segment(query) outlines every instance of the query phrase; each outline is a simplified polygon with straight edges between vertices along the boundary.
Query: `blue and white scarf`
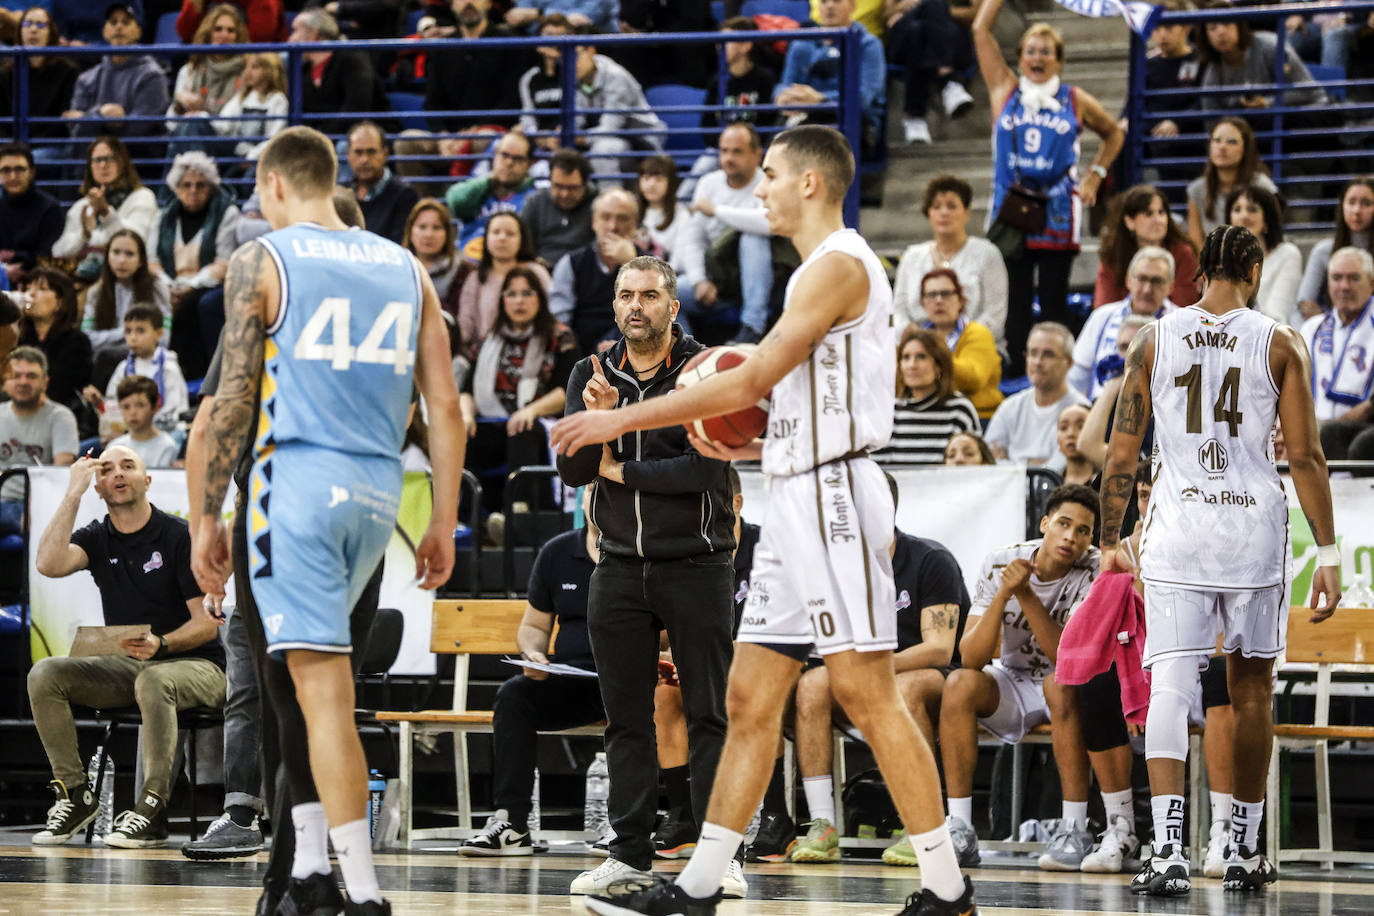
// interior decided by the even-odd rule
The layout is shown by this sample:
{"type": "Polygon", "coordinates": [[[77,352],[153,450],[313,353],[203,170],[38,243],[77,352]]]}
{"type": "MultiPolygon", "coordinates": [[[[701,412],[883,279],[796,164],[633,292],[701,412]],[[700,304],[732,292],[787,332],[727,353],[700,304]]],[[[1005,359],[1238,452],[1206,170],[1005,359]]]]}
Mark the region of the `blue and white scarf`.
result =
{"type": "Polygon", "coordinates": [[[1335,344],[1337,316],[1334,309],[1323,318],[1315,333],[1312,357],[1312,382],[1314,395],[1342,405],[1353,406],[1369,398],[1374,387],[1374,298],[1371,298],[1349,330],[1337,353],[1335,344]]]}

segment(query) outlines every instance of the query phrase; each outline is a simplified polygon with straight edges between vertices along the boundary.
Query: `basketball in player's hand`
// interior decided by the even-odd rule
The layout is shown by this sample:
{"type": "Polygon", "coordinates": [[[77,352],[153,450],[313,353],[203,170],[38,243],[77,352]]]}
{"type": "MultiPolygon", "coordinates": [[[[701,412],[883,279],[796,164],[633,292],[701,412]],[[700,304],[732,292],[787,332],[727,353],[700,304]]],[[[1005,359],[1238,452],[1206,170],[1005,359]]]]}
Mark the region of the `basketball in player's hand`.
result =
{"type": "MultiPolygon", "coordinates": [[[[762,435],[767,425],[770,399],[766,396],[757,403],[733,413],[691,422],[685,425],[688,431],[719,446],[730,448],[743,447],[762,435]]],[[[676,388],[682,390],[722,372],[727,372],[743,363],[756,348],[753,344],[714,346],[693,356],[680,373],[676,388]]]]}

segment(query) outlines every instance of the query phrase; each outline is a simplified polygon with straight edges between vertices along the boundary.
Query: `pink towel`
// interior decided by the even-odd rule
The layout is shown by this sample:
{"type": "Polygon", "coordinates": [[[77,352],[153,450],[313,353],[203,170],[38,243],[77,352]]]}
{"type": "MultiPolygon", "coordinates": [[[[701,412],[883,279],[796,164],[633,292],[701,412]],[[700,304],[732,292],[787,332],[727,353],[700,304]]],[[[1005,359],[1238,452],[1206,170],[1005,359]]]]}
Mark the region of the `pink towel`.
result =
{"type": "Polygon", "coordinates": [[[1143,600],[1133,587],[1133,577],[1127,573],[1103,573],[1097,578],[1085,599],[1070,617],[1061,636],[1056,660],[1055,679],[1061,683],[1079,685],[1104,672],[1115,662],[1122,695],[1123,713],[1129,722],[1144,723],[1149,697],[1149,680],[1141,665],[1145,628],[1143,600]]]}

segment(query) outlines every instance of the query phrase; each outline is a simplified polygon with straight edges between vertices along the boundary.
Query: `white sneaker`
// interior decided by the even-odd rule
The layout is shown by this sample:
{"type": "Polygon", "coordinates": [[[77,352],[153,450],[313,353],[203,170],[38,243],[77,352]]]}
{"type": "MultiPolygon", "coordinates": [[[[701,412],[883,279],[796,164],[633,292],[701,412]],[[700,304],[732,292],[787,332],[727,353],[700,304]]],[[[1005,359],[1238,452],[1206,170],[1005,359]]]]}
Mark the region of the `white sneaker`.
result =
{"type": "Polygon", "coordinates": [[[951,80],[945,84],[942,93],[942,100],[947,116],[951,118],[959,118],[966,114],[973,108],[974,99],[964,86],[956,80],[951,80]]]}
{"type": "Polygon", "coordinates": [[[647,883],[653,881],[653,875],[649,872],[638,870],[613,858],[609,858],[595,869],[581,873],[573,881],[569,890],[570,895],[604,895],[611,886],[624,883],[647,883]]]}
{"type": "Polygon", "coordinates": [[[1125,818],[1118,815],[1112,818],[1098,845],[1081,862],[1081,871],[1089,873],[1119,873],[1123,871],[1126,860],[1135,858],[1139,854],[1140,843],[1131,831],[1130,822],[1125,818]]]}
{"type": "Polygon", "coordinates": [[[903,120],[906,144],[923,143],[928,145],[932,143],[932,138],[926,119],[910,117],[903,120]]]}
{"type": "Polygon", "coordinates": [[[1230,840],[1230,824],[1224,821],[1217,821],[1211,825],[1209,842],[1204,861],[1203,873],[1206,877],[1217,878],[1224,877],[1227,865],[1227,860],[1231,857],[1232,851],[1230,840]]]}
{"type": "Polygon", "coordinates": [[[742,864],[737,858],[732,858],[722,879],[722,893],[724,898],[741,899],[747,898],[748,888],[743,872],[742,864]]]}

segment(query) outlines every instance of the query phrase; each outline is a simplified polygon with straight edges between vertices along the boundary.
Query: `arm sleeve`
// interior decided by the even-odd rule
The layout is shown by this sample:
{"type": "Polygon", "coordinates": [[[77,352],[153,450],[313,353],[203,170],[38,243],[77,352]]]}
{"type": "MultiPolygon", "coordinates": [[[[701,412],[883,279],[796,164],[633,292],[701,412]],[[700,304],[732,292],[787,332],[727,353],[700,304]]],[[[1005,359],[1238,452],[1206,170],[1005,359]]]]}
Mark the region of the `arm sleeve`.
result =
{"type": "Polygon", "coordinates": [[[1075,340],[1073,351],[1073,363],[1069,371],[1067,379],[1069,386],[1086,395],[1090,392],[1095,367],[1094,358],[1096,350],[1094,341],[1101,323],[1098,319],[1101,313],[1093,312],[1075,340]]]}
{"type": "Polygon", "coordinates": [[[814,47],[814,42],[802,40],[789,43],[782,73],[774,89],[774,100],[782,89],[801,82],[804,64],[803,58],[809,60],[814,47]]]}
{"type": "Polygon", "coordinates": [[[89,116],[95,114],[94,110],[97,106],[94,96],[94,74],[91,70],[78,76],[73,91],[71,103],[71,110],[81,111],[89,116]]]}
{"type": "Polygon", "coordinates": [[[89,567],[89,559],[94,556],[98,557],[105,555],[103,532],[103,522],[94,520],[87,524],[74,530],[70,537],[69,542],[78,547],[87,555],[89,567]]]}
{"type": "Polygon", "coordinates": [[[256,0],[248,5],[247,16],[247,25],[251,41],[269,42],[278,40],[278,27],[282,20],[282,0],[256,0]]]}
{"type": "Polygon", "coordinates": [[[59,206],[49,206],[41,216],[36,244],[38,249],[27,253],[30,258],[35,259],[51,255],[58,239],[62,235],[64,228],[64,216],[59,206]]]}
{"type": "Polygon", "coordinates": [[[925,314],[920,305],[920,280],[923,275],[920,271],[921,256],[917,244],[907,248],[898,262],[893,287],[893,298],[894,312],[899,333],[906,325],[920,322],[925,319],[925,314]]]}
{"type": "MultiPolygon", "coordinates": [[[[686,285],[692,285],[706,278],[706,268],[705,257],[709,242],[707,230],[708,222],[706,216],[693,212],[681,235],[680,247],[680,260],[683,267],[683,279],[686,285]]],[[[698,182],[693,198],[693,202],[703,198],[703,182],[698,182]]]]}
{"type": "Polygon", "coordinates": [[[770,236],[771,232],[767,220],[766,211],[758,207],[744,207],[720,205],[716,209],[716,218],[728,226],[741,232],[762,236],[770,236]]]}
{"type": "Polygon", "coordinates": [[[705,491],[720,480],[725,462],[706,458],[687,445],[687,450],[683,455],[671,458],[624,462],[625,485],[635,490],[670,495],[705,491]]]}
{"type": "Polygon", "coordinates": [[[169,358],[164,370],[164,402],[162,408],[157,412],[157,416],[176,418],[189,407],[189,395],[187,385],[179,363],[174,363],[169,358]]]}
{"type": "Polygon", "coordinates": [[[1302,278],[1302,259],[1300,251],[1293,247],[1285,246],[1279,250],[1279,254],[1271,268],[1271,281],[1269,293],[1265,301],[1260,303],[1262,312],[1281,324],[1287,325],[1295,309],[1298,300],[1297,291],[1302,278]]]}
{"type": "MultiPolygon", "coordinates": [[[[582,486],[596,479],[598,475],[602,451],[601,444],[586,447],[571,455],[559,454],[556,461],[560,476],[566,485],[574,487],[582,486]]],[[[582,392],[592,373],[590,360],[599,358],[592,354],[574,367],[568,382],[565,409],[565,417],[586,409],[582,397],[582,392]]]]}
{"type": "MultiPolygon", "coordinates": [[[[190,43],[198,26],[204,14],[204,10],[197,10],[191,0],[184,1],[175,23],[176,30],[183,43],[190,43]]],[[[254,3],[249,6],[266,5],[254,3]]],[[[250,23],[252,18],[250,13],[250,23]]]]}
{"type": "Polygon", "coordinates": [[[997,408],[990,420],[984,434],[985,440],[990,444],[997,444],[1009,450],[1010,418],[1010,413],[1006,405],[1012,401],[1009,399],[997,408]]]}
{"type": "Polygon", "coordinates": [[[928,554],[918,573],[920,594],[915,606],[921,609],[935,605],[948,604],[961,605],[964,595],[962,573],[956,560],[948,551],[936,550],[928,554]]]}
{"type": "Polygon", "coordinates": [[[216,253],[216,260],[228,262],[237,248],[236,239],[236,231],[240,216],[240,212],[237,206],[230,205],[224,213],[217,233],[215,245],[216,253]]]}
{"type": "Polygon", "coordinates": [[[452,186],[446,192],[445,199],[454,217],[466,223],[477,217],[481,202],[487,195],[490,180],[485,177],[467,179],[452,186]]]}
{"type": "MultiPolygon", "coordinates": [[[[137,87],[133,97],[135,101],[127,113],[132,116],[154,116],[166,114],[170,97],[167,83],[160,69],[145,74],[138,80],[137,87]]],[[[142,132],[153,126],[146,122],[132,125],[134,132],[142,132]]]]}
{"type": "MultiPolygon", "coordinates": [[[[1182,244],[1173,252],[1175,259],[1175,276],[1170,299],[1182,308],[1195,303],[1200,297],[1200,291],[1194,278],[1197,271],[1197,256],[1191,245],[1182,244]]],[[[1296,292],[1296,284],[1293,291],[1296,292]]]]}
{"type": "Polygon", "coordinates": [[[75,201],[66,212],[63,229],[52,247],[52,253],[55,257],[64,258],[76,257],[84,247],[86,236],[82,222],[82,214],[86,205],[86,199],[82,198],[75,201]]]}
{"type": "Polygon", "coordinates": [[[551,314],[560,322],[569,325],[575,307],[574,284],[574,276],[569,254],[560,258],[555,267],[549,292],[549,306],[551,314]]]}
{"type": "Polygon", "coordinates": [[[967,394],[982,391],[993,384],[1001,372],[1001,359],[990,331],[978,323],[970,323],[965,329],[961,338],[969,338],[963,347],[955,347],[961,352],[953,359],[955,388],[967,394]]]}
{"type": "Polygon", "coordinates": [[[996,571],[993,564],[994,555],[990,554],[984,560],[975,587],[975,591],[968,617],[971,622],[973,618],[982,616],[990,606],[996,594],[998,585],[995,576],[996,571]]]}
{"type": "Polygon", "coordinates": [[[865,39],[862,45],[862,66],[860,78],[861,101],[865,110],[880,104],[884,96],[886,83],[886,61],[881,41],[869,33],[865,33],[865,39]]]}
{"type": "Polygon", "coordinates": [[[600,114],[595,126],[588,130],[588,134],[616,134],[629,125],[630,117],[627,112],[640,107],[638,95],[628,81],[629,77],[625,75],[607,79],[603,97],[596,106],[608,110],[600,114]]]}

